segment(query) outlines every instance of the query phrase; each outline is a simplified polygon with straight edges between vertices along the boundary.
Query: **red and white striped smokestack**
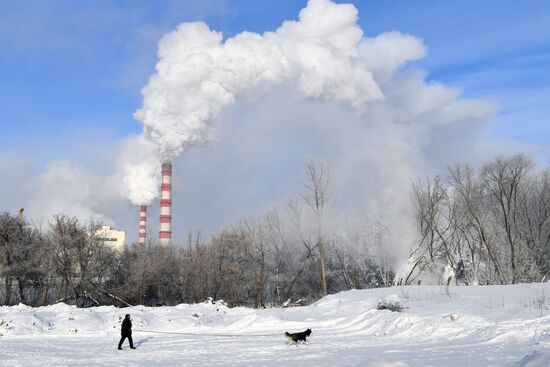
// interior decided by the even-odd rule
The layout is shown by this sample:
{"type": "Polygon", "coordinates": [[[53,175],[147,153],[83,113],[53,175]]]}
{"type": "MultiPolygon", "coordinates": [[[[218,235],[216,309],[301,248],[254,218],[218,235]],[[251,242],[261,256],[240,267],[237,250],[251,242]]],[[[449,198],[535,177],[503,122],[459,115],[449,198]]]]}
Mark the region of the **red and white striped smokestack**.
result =
{"type": "Polygon", "coordinates": [[[166,245],[171,244],[171,185],[172,165],[169,163],[164,163],[162,166],[161,196],[160,201],[160,229],[159,233],[160,243],[166,245]]]}
{"type": "Polygon", "coordinates": [[[143,205],[140,206],[139,226],[138,243],[141,244],[145,244],[146,234],[146,216],[147,206],[143,205]]]}

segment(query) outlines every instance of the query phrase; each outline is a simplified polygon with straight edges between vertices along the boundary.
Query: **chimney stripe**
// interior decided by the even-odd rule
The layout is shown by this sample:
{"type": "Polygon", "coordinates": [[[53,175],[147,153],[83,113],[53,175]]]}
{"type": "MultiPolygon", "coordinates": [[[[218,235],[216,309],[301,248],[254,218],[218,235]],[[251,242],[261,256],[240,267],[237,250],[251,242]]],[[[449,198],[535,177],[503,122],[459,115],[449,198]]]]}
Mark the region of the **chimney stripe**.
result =
{"type": "Polygon", "coordinates": [[[138,243],[143,244],[145,243],[146,231],[146,216],[147,206],[141,205],[140,208],[139,224],[138,239],[138,243]]]}
{"type": "Polygon", "coordinates": [[[161,244],[168,245],[171,241],[171,207],[172,203],[171,196],[171,183],[172,165],[169,163],[163,163],[162,168],[161,195],[160,199],[159,236],[161,244]]]}

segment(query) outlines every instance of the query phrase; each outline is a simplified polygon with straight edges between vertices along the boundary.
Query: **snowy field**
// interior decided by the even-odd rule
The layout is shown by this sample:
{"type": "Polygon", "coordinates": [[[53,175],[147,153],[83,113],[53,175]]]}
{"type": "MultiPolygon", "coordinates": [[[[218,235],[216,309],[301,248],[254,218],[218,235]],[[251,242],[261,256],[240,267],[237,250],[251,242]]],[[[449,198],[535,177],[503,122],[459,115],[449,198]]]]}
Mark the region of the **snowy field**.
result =
{"type": "Polygon", "coordinates": [[[550,284],[527,284],[514,286],[460,287],[415,286],[350,291],[329,296],[309,306],[279,309],[228,308],[218,303],[154,308],[139,306],[123,309],[108,307],[80,309],[62,304],[38,308],[20,306],[0,307],[0,366],[212,366],[434,366],[550,366],[550,284]],[[127,312],[132,315],[136,350],[130,350],[126,341],[122,351],[117,350],[121,319],[127,312]],[[282,334],[286,331],[301,331],[307,328],[314,330],[307,345],[289,346],[282,334]],[[405,307],[402,313],[377,309],[378,300],[390,295],[397,295],[405,307]]]}

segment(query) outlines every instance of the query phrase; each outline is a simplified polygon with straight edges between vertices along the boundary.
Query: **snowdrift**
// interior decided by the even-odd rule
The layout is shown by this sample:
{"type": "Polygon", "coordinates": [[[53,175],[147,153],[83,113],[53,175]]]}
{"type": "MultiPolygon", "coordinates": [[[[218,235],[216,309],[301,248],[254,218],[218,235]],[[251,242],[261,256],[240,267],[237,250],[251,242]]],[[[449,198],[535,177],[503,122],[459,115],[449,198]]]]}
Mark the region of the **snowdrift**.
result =
{"type": "Polygon", "coordinates": [[[103,358],[109,356],[128,361],[127,365],[145,366],[172,365],[205,365],[215,357],[218,365],[236,366],[247,365],[280,365],[279,360],[307,366],[550,366],[550,298],[550,286],[546,284],[521,284],[512,286],[463,287],[411,286],[364,290],[354,290],[328,296],[309,306],[290,308],[252,309],[241,307],[229,308],[221,303],[183,304],[177,306],[153,308],[138,306],[128,308],[102,307],[81,309],[63,304],[34,308],[23,305],[0,308],[0,342],[6,347],[0,355],[0,365],[13,365],[14,359],[22,366],[34,366],[38,355],[51,365],[69,365],[79,360],[85,360],[87,365],[103,365],[103,358]],[[120,323],[127,312],[133,318],[134,338],[139,350],[117,352],[115,348],[120,332],[120,323]],[[287,345],[283,335],[285,331],[301,331],[307,328],[313,329],[309,345],[297,347],[287,345]],[[401,313],[380,308],[380,303],[389,301],[401,304],[401,313]],[[86,354],[83,358],[81,345],[85,345],[86,354]]]}

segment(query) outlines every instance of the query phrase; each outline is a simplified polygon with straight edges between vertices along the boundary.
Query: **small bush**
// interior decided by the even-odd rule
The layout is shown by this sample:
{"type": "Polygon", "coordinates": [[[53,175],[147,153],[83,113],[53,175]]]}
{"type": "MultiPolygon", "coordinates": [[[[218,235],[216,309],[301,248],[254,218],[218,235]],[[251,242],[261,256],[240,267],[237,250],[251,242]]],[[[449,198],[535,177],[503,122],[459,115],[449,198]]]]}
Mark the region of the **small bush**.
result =
{"type": "Polygon", "coordinates": [[[385,297],[378,301],[377,308],[379,310],[389,310],[393,312],[401,312],[404,308],[398,296],[396,295],[390,295],[385,297]]]}

